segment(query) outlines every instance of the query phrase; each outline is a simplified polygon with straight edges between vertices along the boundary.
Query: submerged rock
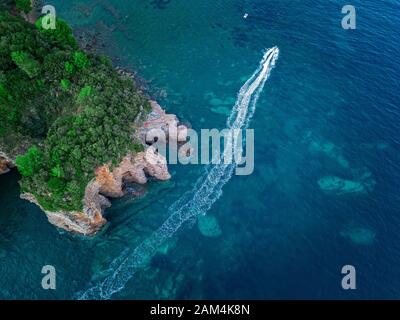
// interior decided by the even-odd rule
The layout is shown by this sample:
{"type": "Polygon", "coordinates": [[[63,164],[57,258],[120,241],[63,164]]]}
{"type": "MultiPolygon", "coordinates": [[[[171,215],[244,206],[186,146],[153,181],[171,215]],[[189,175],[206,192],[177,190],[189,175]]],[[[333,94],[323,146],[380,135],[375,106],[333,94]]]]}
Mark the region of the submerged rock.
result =
{"type": "Polygon", "coordinates": [[[328,176],[324,177],[318,181],[319,187],[324,191],[330,193],[334,193],[338,195],[344,194],[359,193],[364,193],[371,192],[374,190],[376,183],[371,172],[366,168],[364,167],[359,169],[352,169],[352,173],[353,179],[351,180],[344,179],[334,176],[328,176]]]}
{"type": "Polygon", "coordinates": [[[376,235],[375,232],[369,229],[359,227],[356,227],[352,228],[348,228],[340,232],[340,235],[345,238],[357,245],[371,245],[375,240],[376,235]]]}
{"type": "Polygon", "coordinates": [[[338,162],[341,167],[345,168],[349,168],[349,163],[348,161],[343,155],[340,148],[339,148],[334,144],[330,142],[326,141],[312,141],[309,147],[310,152],[317,153],[322,153],[326,155],[328,157],[338,162]]]}
{"type": "Polygon", "coordinates": [[[226,107],[221,106],[219,107],[215,107],[211,108],[211,111],[214,113],[226,116],[229,116],[231,112],[231,110],[230,109],[226,107]]]}
{"type": "Polygon", "coordinates": [[[328,176],[319,180],[318,183],[321,190],[328,192],[332,192],[338,194],[364,193],[366,192],[364,185],[360,182],[348,180],[333,176],[328,176]]]}
{"type": "Polygon", "coordinates": [[[176,247],[177,242],[177,238],[171,238],[163,244],[158,250],[159,253],[165,255],[167,255],[169,251],[176,247]]]}
{"type": "Polygon", "coordinates": [[[0,259],[5,259],[7,256],[7,251],[3,249],[0,249],[0,259]]]}
{"type": "Polygon", "coordinates": [[[236,99],[232,98],[227,98],[223,100],[223,99],[213,97],[209,102],[212,106],[232,106],[236,103],[236,99]]]}
{"type": "Polygon", "coordinates": [[[198,218],[198,228],[202,235],[206,237],[219,237],[222,233],[218,221],[216,217],[211,215],[200,215],[198,218]]]}

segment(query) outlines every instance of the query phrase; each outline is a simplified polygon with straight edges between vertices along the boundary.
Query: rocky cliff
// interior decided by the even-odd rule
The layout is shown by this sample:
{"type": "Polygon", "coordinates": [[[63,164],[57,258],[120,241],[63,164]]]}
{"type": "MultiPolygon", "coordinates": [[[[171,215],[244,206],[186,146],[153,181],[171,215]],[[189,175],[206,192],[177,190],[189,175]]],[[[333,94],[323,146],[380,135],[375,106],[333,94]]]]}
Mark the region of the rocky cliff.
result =
{"type": "MultiPolygon", "coordinates": [[[[131,138],[134,143],[135,149],[140,150],[136,142],[141,141],[144,151],[127,154],[117,166],[106,163],[97,168],[89,168],[85,174],[93,175],[93,179],[87,184],[82,201],[82,210],[70,212],[62,211],[50,212],[41,207],[46,214],[50,223],[62,229],[84,235],[95,235],[106,223],[103,213],[106,208],[111,207],[110,199],[123,196],[126,192],[126,186],[131,183],[146,184],[149,177],[160,180],[170,179],[166,159],[151,145],[159,141],[154,139],[154,134],[151,139],[146,135],[154,129],[165,133],[161,138],[167,142],[173,139],[177,142],[185,142],[187,135],[187,127],[179,125],[179,121],[175,115],[166,114],[156,102],[151,102],[152,111],[148,115],[146,107],[138,105],[142,102],[130,96],[124,102],[131,104],[138,103],[134,107],[140,111],[139,116],[131,123],[126,123],[126,126],[133,126],[131,138]]],[[[25,154],[29,147],[33,145],[39,145],[45,142],[28,137],[18,136],[17,132],[7,133],[7,143],[3,144],[9,148],[3,148],[2,140],[0,140],[0,174],[8,172],[14,165],[17,156],[25,154]]],[[[34,195],[42,182],[44,184],[49,182],[44,178],[30,188],[25,188],[32,192],[24,194],[20,197],[40,206],[34,195]]],[[[33,10],[29,15],[21,14],[25,19],[31,23],[35,22],[35,14],[39,1],[32,1],[33,10]]],[[[117,72],[133,78],[133,82],[136,82],[132,74],[121,69],[117,68],[117,72]]],[[[131,89],[145,96],[139,85],[131,89]]],[[[116,82],[125,90],[129,90],[122,80],[116,82]]],[[[124,112],[120,112],[116,118],[121,117],[125,126],[124,112]]],[[[99,66],[106,69],[109,67],[104,63],[98,62],[99,66]]],[[[109,90],[104,95],[113,93],[109,86],[102,89],[109,90]]],[[[125,133],[124,138],[125,145],[129,144],[128,138],[125,133]]],[[[46,196],[55,196],[47,188],[46,196]]],[[[59,201],[65,200],[62,195],[66,193],[60,192],[59,201]]],[[[118,132],[120,128],[116,127],[115,135],[118,139],[118,132]]],[[[26,34],[31,35],[30,28],[26,28],[26,34]]],[[[109,74],[104,71],[100,76],[106,76],[109,74]]],[[[116,98],[113,105],[119,105],[116,98]]],[[[60,79],[55,79],[54,83],[58,83],[60,79]]],[[[90,60],[97,65],[97,60],[90,60]]],[[[75,203],[74,208],[81,207],[75,203]]],[[[105,115],[102,119],[109,119],[105,115]]],[[[101,155],[101,148],[97,151],[101,155]]],[[[80,154],[85,153],[84,148],[80,154]]],[[[50,172],[48,167],[45,172],[50,172]]],[[[114,141],[106,141],[111,144],[114,141]]],[[[53,89],[58,91],[58,87],[53,89]]]]}
{"type": "Polygon", "coordinates": [[[14,168],[17,156],[23,154],[28,150],[31,145],[39,143],[39,141],[14,133],[15,134],[10,134],[4,137],[0,137],[0,175],[7,173],[13,168],[14,168]]]}
{"type": "MultiPolygon", "coordinates": [[[[166,114],[156,102],[151,101],[152,111],[147,117],[141,128],[137,132],[147,149],[139,153],[126,155],[118,166],[111,169],[110,164],[105,164],[95,170],[95,178],[88,184],[83,201],[83,212],[49,212],[43,209],[47,216],[50,223],[62,229],[75,233],[87,236],[96,234],[107,222],[103,214],[105,209],[111,206],[109,199],[122,197],[126,194],[125,185],[129,183],[146,184],[149,177],[163,181],[171,178],[168,170],[166,158],[158,153],[154,147],[148,145],[150,144],[147,138],[147,133],[151,130],[162,130],[165,134],[168,140],[176,139],[179,143],[186,141],[187,129],[185,126],[179,125],[179,121],[175,115],[166,114]],[[172,137],[171,132],[175,133],[172,137]]],[[[32,194],[22,194],[21,198],[40,206],[38,202],[32,194]]]]}
{"type": "Polygon", "coordinates": [[[8,156],[4,153],[5,152],[0,151],[0,175],[4,174],[10,171],[10,169],[14,167],[14,161],[8,156]]]}

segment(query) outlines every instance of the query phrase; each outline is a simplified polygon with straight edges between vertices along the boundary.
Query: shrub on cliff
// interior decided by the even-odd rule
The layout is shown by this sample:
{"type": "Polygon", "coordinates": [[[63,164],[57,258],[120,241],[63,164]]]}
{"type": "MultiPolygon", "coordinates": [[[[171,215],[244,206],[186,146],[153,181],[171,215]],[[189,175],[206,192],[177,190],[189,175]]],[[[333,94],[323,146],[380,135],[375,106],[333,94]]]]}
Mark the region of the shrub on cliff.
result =
{"type": "Polygon", "coordinates": [[[20,172],[24,177],[29,177],[33,175],[38,169],[39,168],[42,161],[42,157],[40,152],[38,148],[34,146],[29,149],[26,154],[22,156],[18,156],[16,160],[16,165],[17,165],[20,172]]]}
{"type": "Polygon", "coordinates": [[[132,80],[125,76],[118,74],[106,58],[88,54],[78,49],[72,31],[66,23],[57,19],[57,30],[46,30],[41,27],[41,18],[36,24],[36,28],[26,22],[21,18],[3,12],[0,16],[0,94],[0,140],[18,132],[21,141],[35,139],[39,143],[17,159],[17,165],[22,175],[21,185],[22,191],[32,193],[44,209],[51,211],[67,210],[68,211],[81,210],[86,186],[94,176],[94,170],[105,163],[118,164],[127,153],[143,150],[132,139],[132,123],[142,110],[149,110],[149,102],[135,88],[132,80]]]}
{"type": "MultiPolygon", "coordinates": [[[[68,47],[73,48],[78,48],[78,45],[73,35],[72,30],[66,22],[60,19],[56,19],[56,29],[48,28],[43,28],[43,20],[46,17],[41,17],[36,21],[35,25],[51,42],[55,42],[63,47],[68,48],[68,47]]],[[[46,24],[46,19],[45,22],[46,24]]]]}
{"type": "Polygon", "coordinates": [[[39,74],[40,68],[39,62],[34,59],[27,53],[22,51],[16,51],[11,53],[12,60],[13,60],[15,64],[31,78],[35,77],[39,74]]]}
{"type": "Polygon", "coordinates": [[[23,13],[28,13],[32,10],[31,1],[32,0],[16,0],[16,8],[20,11],[25,12],[23,13]]]}
{"type": "Polygon", "coordinates": [[[78,70],[81,70],[86,68],[90,66],[91,64],[91,63],[87,56],[84,52],[79,51],[75,51],[74,54],[73,59],[74,57],[74,64],[78,70]]]}

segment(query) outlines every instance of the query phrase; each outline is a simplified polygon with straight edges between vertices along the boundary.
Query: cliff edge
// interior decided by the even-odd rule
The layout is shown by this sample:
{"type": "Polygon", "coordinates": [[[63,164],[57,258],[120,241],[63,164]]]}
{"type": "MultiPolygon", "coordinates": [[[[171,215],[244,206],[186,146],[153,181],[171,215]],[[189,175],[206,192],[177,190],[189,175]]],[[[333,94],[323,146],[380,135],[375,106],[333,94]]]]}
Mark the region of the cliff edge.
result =
{"type": "Polygon", "coordinates": [[[104,216],[104,210],[111,206],[110,199],[123,197],[126,193],[125,184],[135,183],[143,185],[147,183],[149,177],[162,181],[169,180],[171,177],[168,171],[167,162],[164,156],[158,153],[154,147],[150,146],[146,138],[147,132],[154,129],[161,130],[165,133],[169,140],[174,139],[178,142],[184,142],[187,138],[187,127],[180,125],[176,115],[167,114],[162,109],[155,101],[151,101],[152,111],[148,116],[139,132],[142,143],[146,147],[145,151],[134,154],[132,153],[126,155],[117,167],[111,168],[111,164],[105,164],[95,170],[95,178],[87,185],[83,202],[83,210],[80,212],[76,211],[70,212],[66,211],[50,212],[43,209],[33,195],[29,193],[22,194],[21,198],[37,205],[45,212],[49,222],[57,227],[73,233],[89,236],[95,235],[107,222],[104,216]],[[170,132],[176,132],[176,136],[172,137],[167,134],[170,132]]]}

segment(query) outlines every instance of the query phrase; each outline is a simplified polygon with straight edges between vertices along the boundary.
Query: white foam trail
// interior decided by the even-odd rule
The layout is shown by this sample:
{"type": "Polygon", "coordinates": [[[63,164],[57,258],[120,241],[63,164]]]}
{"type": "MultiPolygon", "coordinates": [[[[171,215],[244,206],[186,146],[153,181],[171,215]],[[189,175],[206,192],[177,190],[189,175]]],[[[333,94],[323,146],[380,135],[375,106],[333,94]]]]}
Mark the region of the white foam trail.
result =
{"type": "MultiPolygon", "coordinates": [[[[231,178],[236,167],[236,163],[226,164],[222,161],[219,165],[210,166],[197,182],[193,190],[184,195],[169,208],[170,216],[158,230],[133,250],[126,250],[114,260],[110,267],[110,274],[102,281],[95,286],[77,295],[78,299],[109,299],[117,292],[121,291],[137,271],[144,266],[166,240],[176,233],[185,222],[198,215],[206,213],[222,194],[222,188],[231,178]]],[[[228,129],[245,129],[254,113],[258,99],[279,55],[279,50],[276,46],[267,50],[260,63],[259,67],[239,91],[237,100],[227,121],[228,129]]],[[[237,145],[233,145],[234,152],[238,152],[237,145]]],[[[229,141],[226,148],[230,148],[229,141]]]]}

